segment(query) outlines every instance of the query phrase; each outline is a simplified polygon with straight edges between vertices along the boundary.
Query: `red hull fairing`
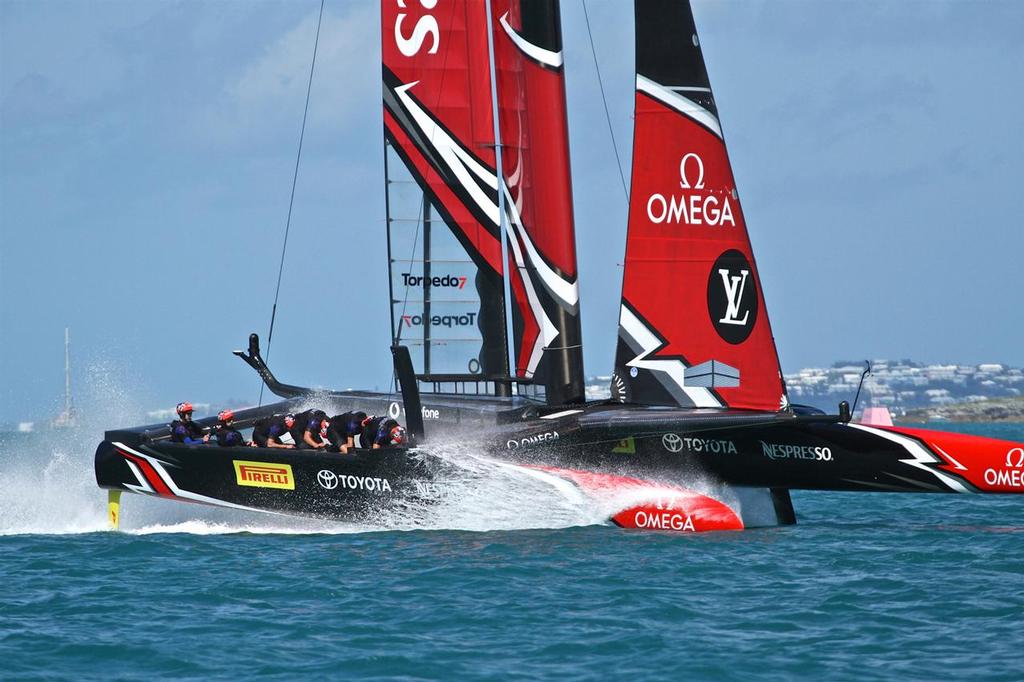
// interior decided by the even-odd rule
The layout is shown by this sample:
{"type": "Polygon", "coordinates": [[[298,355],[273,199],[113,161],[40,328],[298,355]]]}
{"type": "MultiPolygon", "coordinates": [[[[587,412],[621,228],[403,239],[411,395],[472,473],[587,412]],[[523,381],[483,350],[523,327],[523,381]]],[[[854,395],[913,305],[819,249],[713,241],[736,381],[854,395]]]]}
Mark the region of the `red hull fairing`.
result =
{"type": "Polygon", "coordinates": [[[894,438],[906,447],[910,453],[920,457],[920,463],[915,460],[915,464],[931,471],[945,483],[961,492],[1007,493],[1024,494],[1024,444],[964,434],[892,426],[884,427],[871,427],[863,426],[859,428],[873,430],[883,437],[894,438]]]}
{"type": "MultiPolygon", "coordinates": [[[[549,467],[537,467],[542,470],[571,481],[596,499],[604,499],[615,511],[610,514],[610,522],[624,528],[684,532],[701,532],[744,529],[746,525],[739,512],[709,493],[701,493],[673,484],[658,484],[632,477],[549,467]]],[[[756,491],[763,494],[768,491],[756,491]]]]}

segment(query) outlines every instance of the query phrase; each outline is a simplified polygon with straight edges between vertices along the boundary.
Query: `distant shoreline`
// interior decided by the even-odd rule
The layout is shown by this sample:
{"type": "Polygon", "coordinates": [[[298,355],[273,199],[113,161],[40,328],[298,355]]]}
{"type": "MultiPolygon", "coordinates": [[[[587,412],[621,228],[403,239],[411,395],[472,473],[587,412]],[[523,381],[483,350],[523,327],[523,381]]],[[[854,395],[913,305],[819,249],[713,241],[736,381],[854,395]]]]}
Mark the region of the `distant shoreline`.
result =
{"type": "Polygon", "coordinates": [[[918,423],[952,422],[957,423],[971,422],[976,423],[1024,423],[1024,398],[1002,398],[996,399],[958,403],[910,410],[898,419],[903,422],[918,423]]]}

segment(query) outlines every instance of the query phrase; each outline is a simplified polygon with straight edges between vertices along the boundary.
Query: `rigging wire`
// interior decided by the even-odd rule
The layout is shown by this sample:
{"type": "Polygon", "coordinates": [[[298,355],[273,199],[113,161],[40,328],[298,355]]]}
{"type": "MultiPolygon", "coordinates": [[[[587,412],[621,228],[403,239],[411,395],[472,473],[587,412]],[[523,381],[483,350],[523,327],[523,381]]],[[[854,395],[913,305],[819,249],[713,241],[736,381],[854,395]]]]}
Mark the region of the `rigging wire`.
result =
{"type": "Polygon", "coordinates": [[[583,9],[588,35],[602,100],[607,123],[610,136],[624,193],[628,202],[629,198],[629,194],[619,153],[615,137],[604,87],[595,46],[591,30],[591,27],[586,5],[586,0],[581,0],[581,4],[583,9]]]}
{"type": "MultiPolygon", "coordinates": [[[[274,300],[268,334],[265,358],[269,362],[272,338],[281,285],[295,194],[296,186],[310,99],[311,88],[314,72],[325,0],[321,0],[307,89],[305,104],[294,170],[286,222],[286,227],[282,247],[274,300]]],[[[265,383],[261,380],[259,400],[258,404],[262,406],[262,400],[265,383]]]]}

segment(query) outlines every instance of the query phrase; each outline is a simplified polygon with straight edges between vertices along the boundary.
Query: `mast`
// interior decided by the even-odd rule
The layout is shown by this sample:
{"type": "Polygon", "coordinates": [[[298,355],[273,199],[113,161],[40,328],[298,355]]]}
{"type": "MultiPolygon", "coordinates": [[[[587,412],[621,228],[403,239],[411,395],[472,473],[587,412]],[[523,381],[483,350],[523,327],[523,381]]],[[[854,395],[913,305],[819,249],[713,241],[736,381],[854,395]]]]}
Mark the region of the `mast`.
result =
{"type": "Polygon", "coordinates": [[[71,402],[71,372],[70,367],[69,334],[69,328],[65,326],[65,387],[64,414],[68,420],[70,420],[72,407],[71,402]]]}

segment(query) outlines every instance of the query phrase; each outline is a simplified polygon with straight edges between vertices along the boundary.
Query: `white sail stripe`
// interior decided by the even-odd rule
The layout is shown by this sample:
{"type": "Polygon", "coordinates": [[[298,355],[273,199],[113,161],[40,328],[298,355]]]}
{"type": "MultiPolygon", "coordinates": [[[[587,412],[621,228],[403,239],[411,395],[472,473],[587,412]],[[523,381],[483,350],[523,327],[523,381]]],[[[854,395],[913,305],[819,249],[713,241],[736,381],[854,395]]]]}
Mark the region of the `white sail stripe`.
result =
{"type": "Polygon", "coordinates": [[[646,357],[657,350],[663,344],[624,304],[620,308],[620,324],[632,338],[640,344],[643,351],[632,360],[626,363],[629,366],[663,373],[684,392],[697,407],[722,407],[722,405],[710,390],[700,387],[690,387],[685,385],[685,370],[687,366],[680,359],[665,359],[647,360],[646,357]]]}
{"type": "Polygon", "coordinates": [[[560,68],[563,64],[562,51],[556,52],[542,48],[527,41],[512,28],[507,21],[508,12],[500,18],[500,23],[515,45],[524,53],[536,61],[554,68],[560,68]]]}
{"type": "Polygon", "coordinates": [[[974,492],[955,479],[932,467],[926,466],[926,464],[942,464],[941,460],[929,452],[917,441],[899,434],[858,424],[850,424],[850,426],[886,439],[901,445],[908,453],[912,455],[913,459],[901,459],[900,461],[920,469],[934,476],[951,488],[962,493],[970,493],[974,492]]]}
{"type": "Polygon", "coordinates": [[[159,460],[126,446],[122,443],[114,442],[115,446],[142,458],[148,461],[175,495],[182,498],[206,504],[262,513],[282,514],[279,512],[240,505],[202,495],[181,489],[176,485],[159,460]]]}
{"type": "Polygon", "coordinates": [[[671,90],[638,74],[637,79],[637,89],[651,96],[713,131],[719,138],[723,138],[720,124],[716,116],[694,102],[677,94],[671,90]]]}
{"type": "MultiPolygon", "coordinates": [[[[557,329],[547,317],[534,288],[528,273],[520,272],[531,310],[540,327],[540,332],[534,342],[525,372],[528,377],[532,377],[535,373],[545,346],[558,335],[557,329]]],[[[510,240],[517,266],[521,271],[525,271],[521,250],[514,235],[510,234],[510,240]]]]}
{"type": "Polygon", "coordinates": [[[465,160],[465,165],[490,187],[497,190],[497,180],[496,175],[463,150],[461,146],[440,126],[436,124],[433,118],[418,105],[412,98],[407,95],[407,91],[419,83],[419,80],[399,87],[395,91],[399,98],[414,115],[423,132],[428,134],[431,143],[438,147],[435,136],[440,136],[445,143],[459,152],[459,157],[465,160]]]}
{"type": "Polygon", "coordinates": [[[578,280],[570,282],[559,276],[543,259],[532,242],[521,221],[519,208],[512,199],[507,187],[506,192],[507,204],[515,210],[510,212],[510,221],[514,223],[517,232],[521,237],[533,266],[540,277],[546,289],[554,296],[562,302],[564,307],[573,308],[579,303],[579,291],[578,280]]]}
{"type": "MultiPolygon", "coordinates": [[[[535,372],[543,353],[544,346],[549,345],[559,334],[557,329],[547,316],[539,300],[528,272],[520,272],[531,310],[538,323],[541,332],[535,340],[525,371],[528,376],[532,377],[535,372]]],[[[510,229],[507,233],[517,267],[522,271],[526,271],[526,266],[520,246],[515,234],[510,229]]],[[[510,225],[513,218],[509,215],[509,221],[510,225]]],[[[506,187],[506,198],[508,193],[506,187]]]]}
{"type": "Polygon", "coordinates": [[[405,92],[419,82],[417,81],[400,87],[395,90],[396,94],[412,115],[413,119],[441,156],[459,181],[461,185],[494,225],[500,225],[500,213],[497,203],[491,200],[469,173],[471,171],[492,188],[497,190],[497,178],[468,154],[424,111],[405,92]]]}

